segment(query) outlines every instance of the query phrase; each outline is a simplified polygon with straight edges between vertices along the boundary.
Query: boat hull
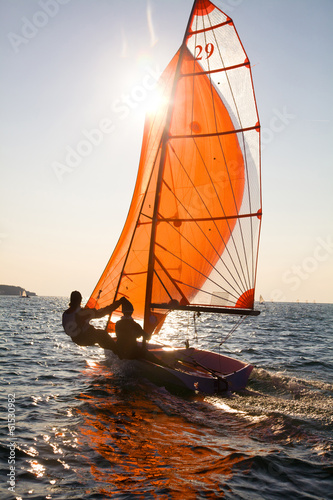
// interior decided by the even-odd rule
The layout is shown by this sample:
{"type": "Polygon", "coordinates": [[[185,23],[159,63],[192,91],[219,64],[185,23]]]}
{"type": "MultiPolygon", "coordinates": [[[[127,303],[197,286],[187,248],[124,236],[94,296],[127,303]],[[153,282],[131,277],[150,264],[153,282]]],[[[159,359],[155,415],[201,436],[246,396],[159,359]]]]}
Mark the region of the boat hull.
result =
{"type": "Polygon", "coordinates": [[[192,348],[172,348],[148,343],[147,348],[157,359],[163,362],[163,365],[145,359],[141,359],[126,361],[137,374],[148,379],[159,386],[172,387],[209,394],[238,391],[244,389],[247,383],[252,370],[254,366],[232,358],[209,351],[192,348]]]}

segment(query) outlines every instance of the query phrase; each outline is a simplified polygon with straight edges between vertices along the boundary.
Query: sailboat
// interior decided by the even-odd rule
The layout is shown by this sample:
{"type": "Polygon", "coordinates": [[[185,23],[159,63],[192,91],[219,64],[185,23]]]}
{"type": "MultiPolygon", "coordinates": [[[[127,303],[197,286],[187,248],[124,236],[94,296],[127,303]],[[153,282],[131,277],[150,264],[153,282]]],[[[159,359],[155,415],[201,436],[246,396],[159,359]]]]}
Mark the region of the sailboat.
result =
{"type": "MultiPolygon", "coordinates": [[[[246,316],[260,314],[253,309],[261,219],[260,127],[249,61],[232,20],[209,0],[196,0],[193,5],[182,44],[160,77],[157,92],[160,106],[146,116],[141,154],[137,178],[130,209],[121,235],[108,263],[87,303],[86,308],[102,308],[123,296],[130,300],[134,307],[133,318],[142,322],[145,332],[156,337],[170,311],[185,311],[246,316]]],[[[157,379],[190,389],[211,393],[244,388],[253,367],[241,361],[212,352],[189,347],[168,348],[149,342],[147,348],[163,361],[163,366],[142,359],[131,361],[143,373],[149,373],[157,379]]],[[[108,317],[107,331],[114,331],[113,319],[108,317]]]]}

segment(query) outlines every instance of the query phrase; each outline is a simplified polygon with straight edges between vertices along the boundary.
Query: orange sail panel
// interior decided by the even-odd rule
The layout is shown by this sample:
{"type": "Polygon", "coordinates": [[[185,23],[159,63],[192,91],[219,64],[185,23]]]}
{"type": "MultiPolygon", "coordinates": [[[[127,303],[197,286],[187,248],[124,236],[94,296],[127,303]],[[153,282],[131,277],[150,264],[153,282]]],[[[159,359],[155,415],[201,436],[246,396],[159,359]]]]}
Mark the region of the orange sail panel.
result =
{"type": "Polygon", "coordinates": [[[161,105],[155,113],[146,117],[139,170],[130,210],[121,236],[109,262],[88,302],[87,307],[104,307],[120,296],[125,296],[134,304],[134,317],[145,320],[144,328],[150,333],[162,322],[168,310],[153,308],[151,304],[173,304],[238,308],[253,308],[261,214],[260,159],[260,128],[248,59],[231,20],[208,0],[195,1],[182,46],[162,74],[158,86],[161,105]]]}

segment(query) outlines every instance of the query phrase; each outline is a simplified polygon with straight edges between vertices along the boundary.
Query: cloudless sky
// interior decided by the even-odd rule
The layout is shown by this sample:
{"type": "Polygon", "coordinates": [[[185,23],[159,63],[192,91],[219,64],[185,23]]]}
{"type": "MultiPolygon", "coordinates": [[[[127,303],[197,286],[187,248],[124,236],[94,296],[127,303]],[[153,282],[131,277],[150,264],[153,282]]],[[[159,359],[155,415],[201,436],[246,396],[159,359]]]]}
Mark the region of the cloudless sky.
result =
{"type": "MultiPolygon", "coordinates": [[[[21,286],[40,295],[67,295],[76,288],[89,297],[116,244],[126,218],[134,187],[140,154],[145,109],[154,83],[180,46],[192,5],[192,0],[1,0],[0,5],[1,108],[0,265],[0,283],[21,286]]],[[[250,60],[262,128],[263,221],[257,284],[257,299],[261,293],[266,300],[333,302],[333,223],[332,92],[333,0],[216,0],[215,4],[232,18],[250,60]]]]}

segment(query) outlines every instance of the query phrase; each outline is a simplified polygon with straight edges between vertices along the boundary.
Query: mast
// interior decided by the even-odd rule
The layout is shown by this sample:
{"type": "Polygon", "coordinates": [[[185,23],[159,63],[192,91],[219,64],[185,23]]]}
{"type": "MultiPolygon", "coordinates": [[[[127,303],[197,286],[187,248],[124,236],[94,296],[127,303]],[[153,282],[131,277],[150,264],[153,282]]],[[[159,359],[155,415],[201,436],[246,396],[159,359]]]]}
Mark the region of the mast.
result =
{"type": "Polygon", "coordinates": [[[159,168],[156,186],[156,193],[153,213],[152,224],[148,262],[148,266],[146,288],[145,308],[144,317],[144,329],[149,325],[152,291],[152,286],[154,270],[154,263],[155,259],[154,255],[155,249],[155,244],[156,230],[158,219],[158,210],[160,202],[160,196],[167,148],[167,144],[169,139],[169,131],[173,110],[173,101],[179,77],[183,54],[186,47],[186,42],[189,29],[192,21],[197,0],[194,1],[186,29],[181,47],[180,47],[178,60],[173,83],[172,91],[170,95],[170,101],[163,133],[162,140],[161,159],[160,157],[159,168]]]}

